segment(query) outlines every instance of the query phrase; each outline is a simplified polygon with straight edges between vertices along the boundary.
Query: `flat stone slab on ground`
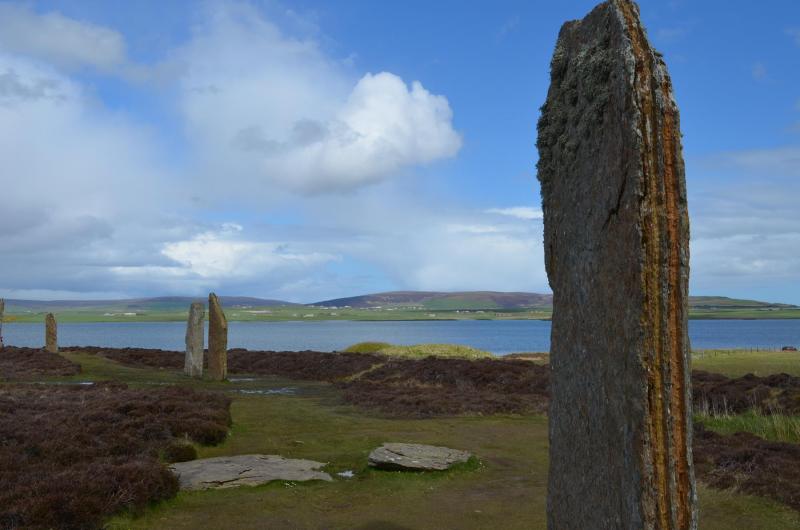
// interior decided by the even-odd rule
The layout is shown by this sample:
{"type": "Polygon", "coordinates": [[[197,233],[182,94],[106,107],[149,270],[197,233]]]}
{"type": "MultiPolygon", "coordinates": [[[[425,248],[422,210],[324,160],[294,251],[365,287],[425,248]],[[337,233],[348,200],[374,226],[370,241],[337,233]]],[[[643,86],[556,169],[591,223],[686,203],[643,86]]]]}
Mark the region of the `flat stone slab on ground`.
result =
{"type": "Polygon", "coordinates": [[[169,467],[178,476],[182,490],[200,490],[226,488],[246,485],[253,486],[267,483],[274,480],[297,481],[307,481],[314,480],[333,481],[329,474],[318,470],[326,464],[309,460],[289,459],[276,455],[263,455],[255,454],[202,459],[173,464],[169,467]]]}
{"type": "Polygon", "coordinates": [[[468,452],[444,447],[419,444],[401,443],[386,443],[371,452],[369,456],[369,465],[377,468],[401,470],[445,470],[458,463],[467,462],[472,455],[468,452]]]}

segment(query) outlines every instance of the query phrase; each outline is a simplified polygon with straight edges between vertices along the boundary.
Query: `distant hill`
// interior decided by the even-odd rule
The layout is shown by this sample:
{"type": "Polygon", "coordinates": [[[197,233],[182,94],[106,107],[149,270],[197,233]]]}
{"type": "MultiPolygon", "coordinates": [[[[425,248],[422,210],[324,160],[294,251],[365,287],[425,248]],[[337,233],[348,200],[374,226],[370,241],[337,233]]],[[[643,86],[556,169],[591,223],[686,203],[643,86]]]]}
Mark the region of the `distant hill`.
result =
{"type": "MultiPolygon", "coordinates": [[[[136,311],[167,311],[186,310],[189,304],[194,301],[207,302],[207,297],[163,297],[111,300],[55,300],[47,301],[6,299],[6,309],[9,313],[13,312],[32,311],[39,312],[71,309],[76,310],[110,310],[121,311],[125,310],[136,311]]],[[[220,301],[224,307],[260,307],[269,306],[273,307],[299,305],[280,300],[266,299],[238,296],[221,296],[220,301]]]]}
{"type": "Polygon", "coordinates": [[[689,305],[694,309],[731,309],[735,308],[740,309],[781,309],[798,308],[794,305],[779,303],[774,303],[750,300],[742,299],[734,299],[726,297],[712,296],[689,296],[689,305]]]}
{"type": "MultiPolygon", "coordinates": [[[[306,306],[364,309],[410,309],[444,311],[449,310],[550,310],[552,306],[552,294],[521,292],[474,291],[454,292],[418,291],[393,291],[321,301],[306,306]]],[[[43,301],[10,299],[6,300],[6,311],[12,314],[76,311],[82,313],[94,312],[127,313],[148,313],[185,312],[192,301],[206,302],[206,297],[173,296],[114,300],[61,300],[43,301]]],[[[702,312],[722,311],[735,309],[770,310],[798,308],[792,305],[712,296],[690,297],[689,303],[692,310],[702,312]]],[[[300,307],[304,305],[280,300],[238,296],[220,296],[223,306],[227,308],[300,307]]]]}
{"type": "Polygon", "coordinates": [[[398,307],[415,307],[434,310],[481,309],[497,309],[550,308],[552,304],[552,295],[535,293],[482,291],[451,292],[403,291],[394,291],[322,301],[309,305],[329,307],[375,308],[398,307]]]}
{"type": "MultiPolygon", "coordinates": [[[[521,292],[472,291],[460,292],[412,291],[392,291],[323,301],[308,305],[328,307],[376,308],[399,307],[415,307],[432,310],[503,309],[552,309],[552,294],[521,292]]],[[[690,296],[689,304],[692,309],[712,310],[717,309],[750,309],[793,308],[798,307],[787,304],[773,303],[713,296],[690,296]]]]}

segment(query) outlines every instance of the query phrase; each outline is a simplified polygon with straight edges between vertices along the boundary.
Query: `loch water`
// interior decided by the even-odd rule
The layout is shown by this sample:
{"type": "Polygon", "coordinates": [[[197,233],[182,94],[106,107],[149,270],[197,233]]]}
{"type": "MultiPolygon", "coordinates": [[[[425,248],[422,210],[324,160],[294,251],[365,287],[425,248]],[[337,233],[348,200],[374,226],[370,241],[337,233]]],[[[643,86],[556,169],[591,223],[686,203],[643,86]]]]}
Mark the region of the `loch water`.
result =
{"type": "MultiPolygon", "coordinates": [[[[393,344],[448,343],[467,345],[502,355],[515,352],[543,352],[549,350],[551,322],[547,321],[523,320],[465,320],[461,321],[399,321],[229,322],[229,347],[257,350],[295,351],[300,350],[337,351],[357,342],[368,341],[388,342],[393,344]]],[[[59,345],[157,348],[181,351],[184,347],[185,324],[181,322],[124,322],[120,323],[59,323],[59,345]]],[[[800,347],[800,320],[690,320],[689,333],[693,349],[757,348],[772,349],[788,345],[800,347]]],[[[44,339],[44,325],[32,323],[5,323],[2,329],[6,345],[41,347],[44,339]]]]}

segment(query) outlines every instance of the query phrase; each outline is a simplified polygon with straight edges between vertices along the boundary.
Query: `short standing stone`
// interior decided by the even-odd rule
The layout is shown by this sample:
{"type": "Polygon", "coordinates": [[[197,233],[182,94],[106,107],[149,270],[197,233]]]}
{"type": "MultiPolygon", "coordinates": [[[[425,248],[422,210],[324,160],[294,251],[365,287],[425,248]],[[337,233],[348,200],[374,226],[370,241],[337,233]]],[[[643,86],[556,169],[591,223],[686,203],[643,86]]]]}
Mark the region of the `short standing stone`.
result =
{"type": "Polygon", "coordinates": [[[241,486],[255,486],[276,480],[293,481],[309,481],[313,480],[332,481],[330,474],[318,470],[326,464],[309,460],[289,459],[275,455],[260,455],[256,454],[209,458],[173,464],[170,468],[178,477],[182,490],[198,490],[227,488],[241,486]]]}
{"type": "Polygon", "coordinates": [[[226,318],[218,299],[214,293],[209,294],[209,319],[208,342],[209,364],[209,374],[211,379],[221,381],[227,379],[227,337],[228,327],[226,318]]]}
{"type": "Polygon", "coordinates": [[[649,43],[635,3],[630,0],[610,0],[599,5],[581,21],[567,22],[561,29],[551,64],[551,84],[538,126],[539,170],[543,201],[545,261],[553,296],[551,351],[550,458],[548,497],[548,528],[696,529],[696,496],[691,454],[691,417],[687,325],[687,291],[689,271],[689,224],[678,112],[665,62],[649,43]]]}
{"type": "Polygon", "coordinates": [[[51,353],[58,353],[57,324],[55,317],[52,313],[48,313],[45,318],[45,350],[51,353]]]}
{"type": "Polygon", "coordinates": [[[204,352],[203,329],[204,307],[202,303],[195,302],[190,305],[185,340],[186,350],[184,371],[187,376],[200,378],[203,374],[203,356],[204,352]]]}
{"type": "Polygon", "coordinates": [[[371,452],[368,461],[370,466],[383,469],[398,470],[446,470],[455,464],[467,462],[472,455],[468,452],[444,447],[419,444],[401,443],[386,443],[371,452]]]}

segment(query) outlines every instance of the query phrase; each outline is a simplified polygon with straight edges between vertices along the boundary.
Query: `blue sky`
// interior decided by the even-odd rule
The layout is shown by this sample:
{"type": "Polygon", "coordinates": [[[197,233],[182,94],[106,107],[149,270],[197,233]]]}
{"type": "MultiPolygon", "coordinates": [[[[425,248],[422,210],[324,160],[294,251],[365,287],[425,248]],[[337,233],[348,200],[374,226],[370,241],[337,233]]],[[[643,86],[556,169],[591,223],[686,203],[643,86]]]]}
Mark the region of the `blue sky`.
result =
{"type": "MultiPolygon", "coordinates": [[[[216,292],[308,301],[389,289],[482,289],[548,291],[542,262],[540,200],[535,174],[535,124],[549,84],[549,61],[561,23],[587,14],[595,2],[314,2],[57,2],[0,3],[0,111],[2,208],[0,212],[0,296],[36,298],[87,298],[216,292]]],[[[767,9],[749,1],[640,1],[642,17],[654,45],[666,56],[681,111],[692,224],[692,292],[800,303],[800,3],[773,0],[767,9]]]]}

